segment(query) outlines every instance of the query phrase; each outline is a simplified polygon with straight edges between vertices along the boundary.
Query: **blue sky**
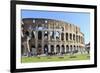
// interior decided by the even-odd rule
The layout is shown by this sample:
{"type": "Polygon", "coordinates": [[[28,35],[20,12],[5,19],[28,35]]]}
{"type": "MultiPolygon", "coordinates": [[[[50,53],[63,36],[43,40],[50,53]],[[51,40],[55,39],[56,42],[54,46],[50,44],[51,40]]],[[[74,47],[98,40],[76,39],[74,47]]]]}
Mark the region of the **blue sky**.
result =
{"type": "Polygon", "coordinates": [[[80,27],[82,33],[83,32],[85,36],[85,43],[88,43],[90,40],[90,14],[85,12],[84,13],[82,12],[63,12],[49,11],[42,11],[28,10],[21,10],[21,17],[24,18],[43,18],[54,19],[64,21],[69,23],[74,24],[80,27]]]}

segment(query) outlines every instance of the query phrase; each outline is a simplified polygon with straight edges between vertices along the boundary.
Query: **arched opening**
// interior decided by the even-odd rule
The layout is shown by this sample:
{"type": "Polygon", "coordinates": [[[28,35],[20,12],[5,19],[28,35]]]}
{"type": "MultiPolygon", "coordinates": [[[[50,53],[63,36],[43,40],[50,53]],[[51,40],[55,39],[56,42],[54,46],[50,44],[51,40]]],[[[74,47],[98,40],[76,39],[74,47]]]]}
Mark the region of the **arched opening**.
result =
{"type": "Polygon", "coordinates": [[[74,47],[73,52],[76,53],[76,48],[74,44],[74,47]]]}
{"type": "Polygon", "coordinates": [[[60,34],[57,30],[56,32],[56,39],[59,40],[60,38],[60,34]]]}
{"type": "Polygon", "coordinates": [[[76,49],[77,51],[78,53],[78,45],[76,49]]]}
{"type": "Polygon", "coordinates": [[[73,34],[73,39],[75,42],[75,34],[73,34]]]}
{"type": "Polygon", "coordinates": [[[47,40],[48,38],[48,32],[46,31],[44,31],[44,39],[47,40]]]}
{"type": "Polygon", "coordinates": [[[71,49],[73,49],[71,44],[70,46],[70,52],[72,53],[73,50],[71,49]]]}
{"type": "Polygon", "coordinates": [[[51,45],[51,52],[53,55],[54,51],[54,45],[51,45]]]}
{"type": "Polygon", "coordinates": [[[56,47],[57,50],[57,54],[60,53],[60,46],[58,44],[56,47]]]}
{"type": "Polygon", "coordinates": [[[42,40],[42,31],[38,31],[38,40],[42,40]]]}
{"type": "Polygon", "coordinates": [[[68,33],[66,33],[66,41],[68,41],[68,33]]]}
{"type": "Polygon", "coordinates": [[[79,41],[77,42],[80,42],[80,35],[79,37],[79,41]]]}
{"type": "Polygon", "coordinates": [[[78,36],[76,34],[76,42],[78,42],[78,36]]]}
{"type": "Polygon", "coordinates": [[[51,31],[50,34],[50,39],[53,40],[55,35],[54,36],[54,31],[51,31]]]}
{"type": "Polygon", "coordinates": [[[35,33],[36,32],[32,31],[31,35],[34,40],[35,38],[35,33]]]}
{"type": "Polygon", "coordinates": [[[64,31],[64,27],[61,27],[62,31],[64,31]]]}
{"type": "Polygon", "coordinates": [[[29,33],[26,29],[25,34],[27,36],[29,36],[29,33]]]}
{"type": "Polygon", "coordinates": [[[33,56],[37,54],[36,51],[35,45],[32,45],[30,51],[31,51],[31,55],[33,55],[33,56]]]}
{"type": "Polygon", "coordinates": [[[66,53],[65,52],[65,48],[63,44],[62,46],[62,54],[66,53]]]}
{"type": "Polygon", "coordinates": [[[42,48],[41,44],[38,44],[37,53],[38,55],[42,54],[42,48]]]}
{"type": "Polygon", "coordinates": [[[64,33],[61,33],[61,40],[64,41],[64,33]]]}
{"type": "Polygon", "coordinates": [[[66,45],[66,53],[69,53],[69,47],[70,46],[66,45]]]}
{"type": "Polygon", "coordinates": [[[70,32],[70,40],[72,40],[72,34],[70,32]]]}
{"type": "Polygon", "coordinates": [[[48,52],[48,45],[46,45],[48,44],[44,45],[44,54],[47,54],[48,52]]]}

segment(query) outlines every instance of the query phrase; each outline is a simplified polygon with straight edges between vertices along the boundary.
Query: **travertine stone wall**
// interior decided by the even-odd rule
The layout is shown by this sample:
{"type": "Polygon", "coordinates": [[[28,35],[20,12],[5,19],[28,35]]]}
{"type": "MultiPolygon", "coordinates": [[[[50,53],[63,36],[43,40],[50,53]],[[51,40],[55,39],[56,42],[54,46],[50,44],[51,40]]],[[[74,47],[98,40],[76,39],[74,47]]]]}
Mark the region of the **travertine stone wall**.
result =
{"type": "Polygon", "coordinates": [[[76,25],[65,22],[58,20],[49,19],[39,18],[26,18],[22,19],[22,24],[24,27],[23,26],[23,31],[28,31],[30,35],[31,38],[30,43],[30,50],[33,46],[36,49],[37,53],[41,54],[52,53],[58,54],[61,53],[65,53],[77,51],[82,53],[85,46],[84,41],[84,35],[80,30],[79,26],[76,26],[76,25]],[[33,34],[30,33],[34,32],[33,33],[33,34]],[[35,37],[32,37],[33,36],[35,37]]]}

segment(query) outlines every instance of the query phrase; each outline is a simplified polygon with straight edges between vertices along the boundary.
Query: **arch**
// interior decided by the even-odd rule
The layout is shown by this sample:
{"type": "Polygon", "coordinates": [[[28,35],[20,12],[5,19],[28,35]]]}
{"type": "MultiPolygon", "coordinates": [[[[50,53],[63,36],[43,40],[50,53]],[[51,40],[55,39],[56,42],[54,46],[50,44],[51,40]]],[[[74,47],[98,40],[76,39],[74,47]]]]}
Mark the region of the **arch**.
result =
{"type": "Polygon", "coordinates": [[[76,46],[74,44],[73,52],[76,52],[76,46]]]}
{"type": "Polygon", "coordinates": [[[61,39],[63,42],[64,38],[64,33],[61,33],[61,39]]]}
{"type": "Polygon", "coordinates": [[[73,34],[73,39],[75,42],[75,34],[73,34]]]}
{"type": "Polygon", "coordinates": [[[65,48],[64,45],[60,46],[62,47],[62,54],[66,53],[65,52],[65,48]]]}
{"type": "Polygon", "coordinates": [[[72,34],[70,32],[70,40],[72,40],[72,34]]]}
{"type": "Polygon", "coordinates": [[[35,35],[33,30],[31,34],[33,39],[35,39],[35,35]]]}
{"type": "Polygon", "coordinates": [[[56,31],[56,39],[59,40],[60,38],[60,32],[58,31],[56,31]]]}
{"type": "Polygon", "coordinates": [[[77,42],[80,42],[80,35],[79,37],[79,41],[77,42]]]}
{"type": "Polygon", "coordinates": [[[61,27],[62,31],[64,31],[64,27],[61,27]]]}
{"type": "Polygon", "coordinates": [[[48,52],[48,45],[46,43],[44,46],[44,54],[47,54],[48,52]]]}
{"type": "Polygon", "coordinates": [[[76,48],[77,52],[78,50],[78,45],[76,48]]]}
{"type": "Polygon", "coordinates": [[[51,53],[54,53],[54,45],[51,45],[51,53]]]}
{"type": "Polygon", "coordinates": [[[72,48],[73,49],[71,44],[70,47],[70,52],[72,52],[72,48]]]}
{"type": "Polygon", "coordinates": [[[47,40],[48,38],[48,31],[44,31],[44,39],[47,40]]]}
{"type": "Polygon", "coordinates": [[[42,45],[40,44],[38,44],[37,53],[38,55],[42,54],[42,45]]]}
{"type": "Polygon", "coordinates": [[[35,45],[31,45],[31,49],[30,50],[32,55],[36,55],[37,53],[36,54],[36,49],[35,45]]]}
{"type": "Polygon", "coordinates": [[[60,46],[58,44],[56,47],[57,53],[60,53],[60,46]]]}
{"type": "Polygon", "coordinates": [[[76,35],[76,42],[78,42],[78,35],[76,35]]]}
{"type": "Polygon", "coordinates": [[[69,47],[70,46],[66,45],[66,53],[70,52],[69,51],[69,47]]]}
{"type": "Polygon", "coordinates": [[[50,31],[50,39],[53,40],[54,38],[54,31],[50,31]]]}
{"type": "Polygon", "coordinates": [[[42,31],[38,31],[38,39],[41,40],[42,40],[42,31]]]}
{"type": "Polygon", "coordinates": [[[66,33],[66,41],[68,41],[68,33],[66,33]]]}

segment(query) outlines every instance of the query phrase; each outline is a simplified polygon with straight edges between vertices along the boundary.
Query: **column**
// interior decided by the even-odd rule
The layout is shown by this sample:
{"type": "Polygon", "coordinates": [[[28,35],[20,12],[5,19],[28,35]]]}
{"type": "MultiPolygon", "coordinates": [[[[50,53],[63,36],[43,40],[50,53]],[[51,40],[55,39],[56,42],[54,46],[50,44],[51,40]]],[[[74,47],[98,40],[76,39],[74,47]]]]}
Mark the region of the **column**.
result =
{"type": "Polygon", "coordinates": [[[51,50],[50,48],[51,48],[49,43],[48,46],[48,51],[50,54],[51,50]]]}
{"type": "MultiPolygon", "coordinates": [[[[56,35],[54,35],[54,37],[55,42],[56,40],[56,35]]],[[[54,34],[56,33],[56,30],[54,30],[54,34]]]]}
{"type": "Polygon", "coordinates": [[[50,42],[50,28],[48,23],[48,39],[50,42]]]}
{"type": "Polygon", "coordinates": [[[56,54],[56,45],[54,45],[54,51],[56,54]]]}
{"type": "Polygon", "coordinates": [[[76,34],[73,35],[75,35],[75,39],[74,41],[76,44],[76,34]]]}
{"type": "Polygon", "coordinates": [[[36,36],[35,39],[35,45],[36,53],[37,55],[38,46],[38,42],[37,44],[38,38],[38,31],[35,31],[36,34],[34,35],[36,36]]]}
{"type": "Polygon", "coordinates": [[[60,55],[62,51],[62,46],[60,44],[60,55]]]}
{"type": "Polygon", "coordinates": [[[44,54],[44,31],[42,29],[42,54],[44,54]]]}
{"type": "Polygon", "coordinates": [[[64,39],[66,42],[66,34],[64,30],[64,39]]]}
{"type": "Polygon", "coordinates": [[[59,38],[61,42],[61,31],[59,31],[60,35],[59,38]]]}
{"type": "Polygon", "coordinates": [[[72,35],[72,43],[73,41],[73,33],[71,33],[72,35]]]}
{"type": "Polygon", "coordinates": [[[64,45],[65,50],[65,54],[67,52],[66,47],[66,45],[64,45]]]}

